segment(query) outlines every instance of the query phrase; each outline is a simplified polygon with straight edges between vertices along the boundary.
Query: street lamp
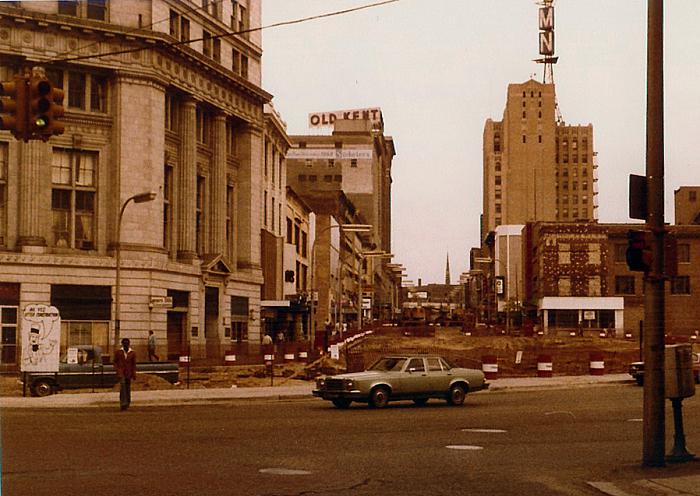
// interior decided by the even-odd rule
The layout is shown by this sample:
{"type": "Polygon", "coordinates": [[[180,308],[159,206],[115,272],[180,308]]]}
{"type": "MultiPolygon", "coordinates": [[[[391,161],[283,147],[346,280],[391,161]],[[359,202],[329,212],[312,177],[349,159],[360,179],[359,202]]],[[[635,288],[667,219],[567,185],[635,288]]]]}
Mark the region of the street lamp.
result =
{"type": "Polygon", "coordinates": [[[115,293],[115,350],[119,348],[120,334],[120,312],[121,258],[121,223],[124,212],[129,202],[142,203],[153,201],[156,197],[156,192],[146,192],[134,195],[127,199],[122,205],[119,213],[116,237],[116,270],[115,293]]]}
{"type": "Polygon", "coordinates": [[[359,257],[358,284],[358,331],[361,331],[363,322],[363,293],[362,284],[364,259],[369,258],[393,258],[394,254],[381,251],[371,251],[367,252],[361,252],[359,257]]]}
{"type": "MultiPolygon", "coordinates": [[[[311,334],[310,339],[312,347],[315,343],[316,327],[316,317],[317,303],[315,304],[314,300],[318,301],[318,294],[315,299],[313,296],[316,290],[315,286],[316,260],[316,242],[321,234],[334,228],[338,228],[341,233],[348,232],[369,232],[372,230],[373,226],[369,224],[330,224],[324,228],[314,236],[314,240],[312,244],[310,266],[311,264],[311,279],[310,283],[311,287],[312,299],[311,334]]],[[[342,295],[341,293],[340,298],[342,303],[342,295]]]]}

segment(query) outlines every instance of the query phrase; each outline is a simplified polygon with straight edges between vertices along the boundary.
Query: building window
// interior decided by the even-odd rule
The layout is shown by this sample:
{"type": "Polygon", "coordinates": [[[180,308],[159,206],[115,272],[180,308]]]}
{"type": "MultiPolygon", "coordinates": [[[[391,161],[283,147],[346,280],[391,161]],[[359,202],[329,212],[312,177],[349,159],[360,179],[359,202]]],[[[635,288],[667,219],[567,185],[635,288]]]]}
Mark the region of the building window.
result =
{"type": "MultiPolygon", "coordinates": [[[[169,34],[176,39],[180,38],[179,37],[180,27],[180,17],[178,13],[172,10],[170,10],[169,34]]],[[[60,1],[59,4],[60,7],[60,1]]]]}
{"type": "Polygon", "coordinates": [[[277,152],[275,148],[273,146],[272,151],[272,160],[271,177],[271,181],[273,186],[276,181],[276,170],[277,156],[277,152]]]}
{"type": "Polygon", "coordinates": [[[337,182],[342,182],[342,175],[334,175],[334,181],[337,182]]]}
{"type": "Polygon", "coordinates": [[[335,160],[333,159],[329,159],[328,162],[328,167],[331,168],[335,167],[335,160]]]}
{"type": "Polygon", "coordinates": [[[173,167],[166,164],[164,168],[163,197],[164,197],[163,216],[163,245],[167,251],[169,250],[170,242],[172,235],[172,197],[173,193],[172,189],[173,183],[173,167]]]}
{"type": "Polygon", "coordinates": [[[315,175],[311,175],[308,178],[310,183],[311,182],[316,182],[317,180],[317,176],[315,175]]]}
{"type": "Polygon", "coordinates": [[[227,154],[233,156],[237,156],[237,129],[236,125],[234,121],[228,118],[226,125],[226,136],[227,154]]]}
{"type": "Polygon", "coordinates": [[[501,162],[496,162],[495,165],[495,170],[496,172],[500,172],[501,170],[501,162]]]}
{"type": "Polygon", "coordinates": [[[324,175],[324,182],[332,182],[333,178],[333,176],[331,175],[324,175]]]}
{"type": "Polygon", "coordinates": [[[274,232],[275,230],[275,220],[276,202],[275,197],[271,197],[271,231],[274,232]]]}
{"type": "Polygon", "coordinates": [[[677,245],[677,259],[679,263],[690,263],[690,245],[685,243],[677,245]]]}
{"type": "Polygon", "coordinates": [[[87,0],[87,18],[95,20],[106,21],[107,0],[87,0]]]}
{"type": "Polygon", "coordinates": [[[526,135],[522,135],[522,143],[526,143],[526,135]]]}
{"type": "Polygon", "coordinates": [[[538,142],[541,143],[542,143],[542,136],[540,135],[538,135],[538,142]]]}
{"type": "Polygon", "coordinates": [[[58,0],[58,13],[62,15],[77,16],[78,14],[78,0],[58,0]]]}
{"type": "Polygon", "coordinates": [[[305,182],[307,180],[307,176],[305,174],[301,174],[298,176],[298,180],[301,182],[305,182]]]}
{"type": "Polygon", "coordinates": [[[540,118],[541,120],[542,116],[542,112],[540,111],[538,111],[538,118],[540,118]]]}
{"type": "Polygon", "coordinates": [[[671,278],[671,294],[690,294],[690,280],[689,276],[679,276],[671,278]]]}
{"type": "MultiPolygon", "coordinates": [[[[248,11],[243,5],[239,5],[239,22],[238,31],[246,31],[249,27],[249,18],[248,11]]],[[[244,37],[248,38],[248,33],[244,33],[244,37]]]]}
{"type": "Polygon", "coordinates": [[[95,249],[95,215],[96,179],[98,154],[93,152],[87,152],[76,150],[54,148],[52,160],[52,224],[53,246],[88,250],[95,249]]]}
{"type": "Polygon", "coordinates": [[[526,117],[526,111],[523,111],[522,114],[522,118],[525,119],[526,117]]]}
{"type": "Polygon", "coordinates": [[[263,208],[264,206],[263,213],[263,217],[264,215],[263,222],[263,226],[266,227],[268,226],[268,192],[264,190],[264,195],[263,208]]]}
{"type": "Polygon", "coordinates": [[[180,33],[180,40],[183,41],[189,41],[190,39],[190,23],[189,19],[188,19],[184,17],[181,18],[180,33]]]}
{"type": "Polygon", "coordinates": [[[313,165],[312,159],[305,159],[305,166],[309,168],[311,168],[313,165]]]}
{"type": "Polygon", "coordinates": [[[688,194],[688,201],[691,202],[696,202],[697,198],[697,192],[695,191],[689,191],[688,194]]]}
{"type": "Polygon", "coordinates": [[[196,245],[198,253],[204,253],[205,249],[204,240],[205,242],[205,225],[206,219],[205,217],[206,213],[205,209],[206,201],[206,177],[199,175],[197,176],[196,191],[195,217],[196,239],[196,245]]]}
{"type": "Polygon", "coordinates": [[[236,49],[232,49],[232,70],[235,74],[240,75],[240,60],[241,54],[236,49]]]}
{"type": "Polygon", "coordinates": [[[494,152],[499,152],[501,151],[500,136],[497,132],[494,137],[494,152]]]}
{"type": "Polygon", "coordinates": [[[204,29],[202,38],[203,54],[208,57],[212,58],[212,34],[205,30],[204,29]]]}
{"type": "Polygon", "coordinates": [[[286,240],[287,244],[293,244],[293,222],[291,218],[287,217],[286,222],[286,240]]]}
{"type": "Polygon", "coordinates": [[[500,175],[496,175],[495,178],[495,185],[501,185],[501,177],[500,175]]]}
{"type": "Polygon", "coordinates": [[[213,59],[218,63],[222,62],[221,61],[221,39],[217,37],[218,38],[213,38],[213,59]]]}
{"type": "Polygon", "coordinates": [[[197,141],[202,144],[209,145],[211,141],[211,118],[209,114],[199,107],[197,107],[196,112],[196,127],[197,141]]]}
{"type": "Polygon", "coordinates": [[[248,57],[244,55],[241,55],[241,75],[242,77],[247,79],[248,77],[248,57]]]}
{"type": "Polygon", "coordinates": [[[85,94],[86,88],[86,76],[84,73],[74,72],[69,72],[68,83],[68,106],[73,108],[86,109],[86,104],[85,94]]]}
{"type": "Polygon", "coordinates": [[[351,168],[357,168],[358,164],[358,163],[357,159],[351,159],[350,164],[351,168]]]}
{"type": "Polygon", "coordinates": [[[229,184],[226,190],[226,244],[228,256],[232,258],[234,251],[233,247],[234,239],[234,226],[235,204],[235,193],[234,186],[229,184]]]}
{"type": "Polygon", "coordinates": [[[619,243],[614,245],[615,263],[626,263],[626,253],[628,245],[626,244],[621,244],[619,243]]]}
{"type": "Polygon", "coordinates": [[[308,233],[302,230],[301,233],[301,255],[305,257],[308,255],[308,233]]]}

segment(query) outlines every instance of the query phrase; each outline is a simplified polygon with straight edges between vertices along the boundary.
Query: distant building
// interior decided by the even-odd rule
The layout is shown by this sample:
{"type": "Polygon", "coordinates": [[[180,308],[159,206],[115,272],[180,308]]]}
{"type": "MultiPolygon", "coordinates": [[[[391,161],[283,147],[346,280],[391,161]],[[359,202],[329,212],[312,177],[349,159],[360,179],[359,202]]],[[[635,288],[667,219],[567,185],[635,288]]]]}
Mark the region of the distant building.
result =
{"type": "Polygon", "coordinates": [[[683,186],[674,191],[675,224],[680,225],[684,225],[691,224],[700,225],[700,186],[683,186]]]}
{"type": "Polygon", "coordinates": [[[556,121],[555,88],[553,84],[542,84],[532,79],[523,84],[509,84],[505,111],[501,121],[486,120],[483,137],[483,203],[482,240],[499,225],[523,224],[534,221],[592,221],[597,219],[597,166],[595,160],[592,125],[572,126],[556,121]]]}

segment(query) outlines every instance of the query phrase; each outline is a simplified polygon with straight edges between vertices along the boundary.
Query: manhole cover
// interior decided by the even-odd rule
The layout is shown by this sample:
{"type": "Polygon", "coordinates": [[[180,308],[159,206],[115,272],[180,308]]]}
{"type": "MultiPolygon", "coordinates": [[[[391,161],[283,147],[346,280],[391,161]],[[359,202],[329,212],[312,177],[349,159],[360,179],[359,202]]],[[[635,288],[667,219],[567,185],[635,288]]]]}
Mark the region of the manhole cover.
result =
{"type": "Polygon", "coordinates": [[[447,449],[460,450],[472,450],[470,451],[482,450],[483,448],[482,446],[468,445],[450,445],[446,446],[447,449]]]}
{"type": "Polygon", "coordinates": [[[303,470],[280,468],[265,468],[259,470],[260,473],[276,475],[311,475],[312,472],[303,470]]]}

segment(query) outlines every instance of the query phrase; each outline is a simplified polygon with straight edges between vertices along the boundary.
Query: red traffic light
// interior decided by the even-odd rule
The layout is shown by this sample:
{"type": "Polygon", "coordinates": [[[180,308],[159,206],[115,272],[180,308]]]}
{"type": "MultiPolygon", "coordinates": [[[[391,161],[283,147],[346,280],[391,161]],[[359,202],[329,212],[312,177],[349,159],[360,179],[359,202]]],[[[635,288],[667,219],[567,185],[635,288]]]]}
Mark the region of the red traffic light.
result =
{"type": "Polygon", "coordinates": [[[626,260],[629,270],[648,273],[651,269],[653,258],[650,244],[649,243],[647,231],[639,230],[628,230],[628,247],[626,251],[626,260]]]}

